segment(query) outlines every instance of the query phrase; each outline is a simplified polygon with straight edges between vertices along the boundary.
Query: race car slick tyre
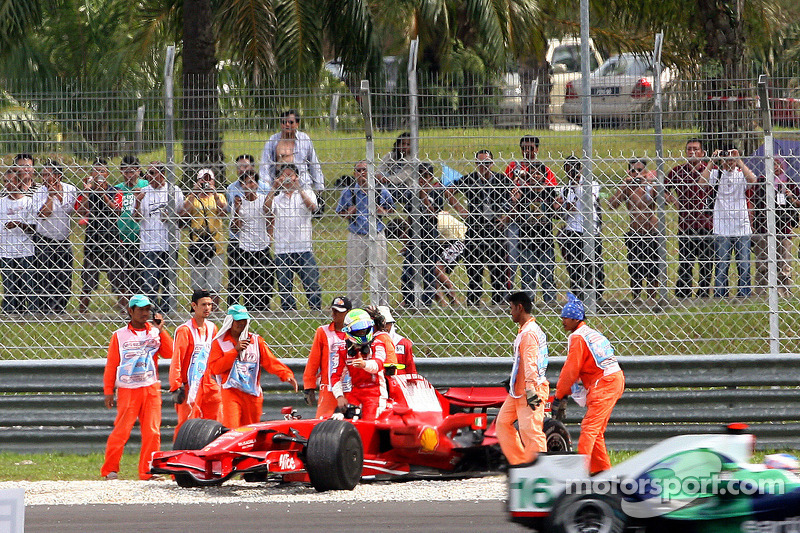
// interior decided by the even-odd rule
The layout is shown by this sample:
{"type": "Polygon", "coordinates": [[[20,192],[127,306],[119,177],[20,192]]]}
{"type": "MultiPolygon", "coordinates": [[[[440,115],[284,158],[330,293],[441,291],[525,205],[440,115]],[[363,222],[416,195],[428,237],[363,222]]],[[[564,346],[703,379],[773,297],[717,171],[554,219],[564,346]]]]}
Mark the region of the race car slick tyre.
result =
{"type": "Polygon", "coordinates": [[[222,424],[214,420],[200,419],[188,419],[180,428],[173,445],[173,450],[200,450],[224,433],[228,431],[222,424]]]}
{"type": "Polygon", "coordinates": [[[545,524],[544,531],[559,533],[623,533],[627,523],[627,517],[621,508],[621,499],[620,495],[600,494],[562,494],[554,503],[550,515],[545,524]]]}
{"type": "Polygon", "coordinates": [[[305,465],[311,483],[318,492],[330,490],[352,490],[359,482],[363,469],[363,445],[359,434],[352,423],[339,420],[325,420],[314,427],[309,437],[305,452],[305,465]]]}
{"type": "Polygon", "coordinates": [[[545,418],[543,424],[543,430],[545,434],[547,447],[547,452],[571,452],[571,439],[569,433],[564,425],[561,421],[550,418],[545,418]]]}
{"type": "MultiPolygon", "coordinates": [[[[180,428],[173,445],[173,450],[198,450],[203,448],[224,433],[228,431],[222,424],[214,420],[200,419],[188,419],[180,428]]],[[[210,485],[216,485],[222,483],[224,479],[201,480],[189,473],[174,473],[175,482],[181,487],[187,488],[210,485]]]]}

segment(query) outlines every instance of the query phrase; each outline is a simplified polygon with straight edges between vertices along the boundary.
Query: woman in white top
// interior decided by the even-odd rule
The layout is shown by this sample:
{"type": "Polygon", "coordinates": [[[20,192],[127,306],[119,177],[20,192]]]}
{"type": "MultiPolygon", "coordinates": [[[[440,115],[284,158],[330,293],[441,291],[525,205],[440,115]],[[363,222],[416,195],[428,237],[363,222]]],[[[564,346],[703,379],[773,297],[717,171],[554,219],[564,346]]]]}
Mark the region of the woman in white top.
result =
{"type": "Polygon", "coordinates": [[[269,248],[272,225],[272,216],[265,202],[267,195],[257,192],[259,175],[250,169],[240,177],[245,195],[234,199],[234,203],[232,227],[237,231],[239,246],[237,273],[238,286],[231,288],[231,301],[238,304],[240,295],[244,294],[244,305],[249,310],[267,310],[274,290],[275,271],[273,259],[269,248]]]}
{"type": "Polygon", "coordinates": [[[63,181],[63,171],[60,163],[53,160],[46,160],[42,169],[42,184],[34,193],[32,201],[36,221],[35,252],[34,266],[35,272],[32,283],[33,306],[37,311],[47,313],[63,313],[71,294],[73,254],[70,241],[71,225],[71,216],[74,212],[77,198],[77,187],[63,181]]]}
{"type": "Polygon", "coordinates": [[[738,273],[738,298],[748,297],[751,292],[750,253],[750,243],[752,231],[746,193],[747,188],[756,183],[757,179],[750,169],[743,163],[736,149],[715,150],[712,156],[712,164],[707,165],[701,175],[701,183],[708,184],[711,188],[710,198],[714,200],[713,211],[713,233],[715,245],[716,270],[714,296],[720,298],[728,296],[728,273],[731,255],[734,254],[738,273]]]}
{"type": "Polygon", "coordinates": [[[2,312],[7,313],[15,313],[27,311],[29,307],[30,283],[33,275],[34,243],[32,237],[36,227],[30,223],[32,199],[24,194],[24,180],[12,166],[5,172],[5,195],[0,198],[0,274],[2,275],[3,289],[2,312]]]}
{"type": "Polygon", "coordinates": [[[274,216],[274,229],[275,255],[278,290],[281,297],[281,309],[286,310],[296,310],[296,300],[293,294],[293,278],[296,273],[305,289],[309,307],[314,310],[321,309],[321,291],[319,283],[319,270],[312,251],[312,217],[318,207],[316,195],[310,188],[304,188],[301,184],[298,168],[293,164],[278,165],[279,172],[266,199],[266,204],[274,216]]]}

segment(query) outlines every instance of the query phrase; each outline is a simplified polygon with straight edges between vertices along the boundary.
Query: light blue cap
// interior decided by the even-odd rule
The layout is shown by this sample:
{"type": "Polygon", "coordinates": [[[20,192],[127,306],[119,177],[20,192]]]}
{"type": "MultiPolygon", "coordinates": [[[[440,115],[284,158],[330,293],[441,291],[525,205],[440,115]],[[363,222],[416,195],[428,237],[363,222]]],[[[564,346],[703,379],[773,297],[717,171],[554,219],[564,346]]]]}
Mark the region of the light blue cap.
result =
{"type": "Polygon", "coordinates": [[[227,314],[231,316],[235,320],[249,319],[250,316],[246,308],[242,305],[237,304],[229,307],[227,314]]]}
{"type": "Polygon", "coordinates": [[[150,299],[146,296],[141,294],[133,295],[129,301],[128,307],[130,308],[139,307],[143,307],[152,306],[150,299]]]}
{"type": "Polygon", "coordinates": [[[579,320],[584,320],[585,316],[585,312],[583,304],[573,293],[567,292],[567,302],[561,313],[561,318],[565,318],[579,320]]]}

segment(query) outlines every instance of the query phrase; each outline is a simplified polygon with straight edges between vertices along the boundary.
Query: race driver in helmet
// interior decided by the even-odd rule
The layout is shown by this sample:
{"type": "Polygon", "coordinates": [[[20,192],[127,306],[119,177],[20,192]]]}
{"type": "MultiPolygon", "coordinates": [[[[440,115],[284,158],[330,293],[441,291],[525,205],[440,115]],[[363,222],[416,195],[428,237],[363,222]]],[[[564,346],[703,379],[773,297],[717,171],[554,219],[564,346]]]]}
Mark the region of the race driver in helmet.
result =
{"type": "Polygon", "coordinates": [[[346,336],[346,346],[340,348],[335,368],[331,377],[332,391],[340,410],[346,409],[349,404],[361,407],[361,419],[366,421],[375,420],[383,405],[385,405],[384,370],[387,354],[386,338],[374,338],[374,321],[368,312],[362,309],[353,309],[346,315],[342,329],[346,336]],[[345,367],[350,375],[353,389],[345,394],[342,389],[342,378],[345,367]]]}

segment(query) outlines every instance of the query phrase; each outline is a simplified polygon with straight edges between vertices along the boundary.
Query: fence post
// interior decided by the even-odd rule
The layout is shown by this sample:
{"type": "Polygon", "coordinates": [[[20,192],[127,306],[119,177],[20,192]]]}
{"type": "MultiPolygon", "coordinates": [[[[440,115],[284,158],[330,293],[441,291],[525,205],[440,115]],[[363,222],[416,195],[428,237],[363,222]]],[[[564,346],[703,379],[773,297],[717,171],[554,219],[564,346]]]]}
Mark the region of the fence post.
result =
{"type": "Polygon", "coordinates": [[[167,174],[168,203],[167,210],[169,223],[169,235],[170,249],[168,257],[168,276],[169,284],[167,300],[167,307],[175,311],[177,292],[177,256],[179,248],[179,240],[180,236],[176,222],[175,195],[176,169],[174,151],[174,99],[173,82],[175,46],[170,44],[167,48],[164,70],[165,114],[165,139],[167,174]]]}
{"type": "Polygon", "coordinates": [[[411,180],[412,178],[411,189],[413,196],[411,200],[411,228],[413,236],[412,256],[413,268],[413,302],[415,307],[422,306],[423,281],[423,271],[421,263],[421,242],[426,237],[421,235],[421,227],[420,220],[421,204],[419,194],[419,178],[418,174],[419,162],[419,124],[418,101],[417,70],[417,53],[419,41],[417,36],[410,44],[408,66],[407,70],[409,93],[409,125],[411,137],[410,157],[412,165],[411,180]]]}
{"type": "Polygon", "coordinates": [[[134,149],[136,154],[141,153],[143,146],[142,147],[143,139],[143,124],[145,115],[146,107],[145,105],[142,105],[137,108],[137,116],[135,128],[135,134],[134,149]]]}
{"type": "Polygon", "coordinates": [[[336,131],[338,122],[338,109],[341,93],[337,91],[337,92],[332,95],[329,116],[329,127],[331,131],[336,131]]]}
{"type": "Polygon", "coordinates": [[[654,124],[656,159],[657,182],[656,191],[656,201],[658,216],[657,230],[658,236],[658,246],[659,262],[658,269],[659,291],[659,301],[658,305],[662,310],[666,307],[668,291],[666,242],[665,187],[665,178],[663,152],[663,115],[661,77],[661,56],[663,41],[663,31],[656,34],[653,56],[654,71],[654,86],[655,90],[654,101],[654,124]]]}
{"type": "MultiPolygon", "coordinates": [[[[368,265],[370,280],[370,305],[381,305],[380,296],[381,290],[385,291],[387,288],[381,288],[378,284],[377,247],[377,223],[376,196],[375,159],[371,103],[371,95],[369,85],[369,80],[361,80],[360,92],[362,113],[364,118],[364,123],[366,143],[366,157],[368,176],[368,240],[369,244],[368,259],[368,265]]],[[[360,305],[360,302],[354,302],[353,305],[360,305]]]]}
{"type": "Polygon", "coordinates": [[[582,207],[583,229],[583,248],[586,259],[586,264],[583,270],[585,278],[583,283],[588,283],[584,297],[584,303],[589,314],[595,314],[598,285],[602,275],[599,270],[604,267],[595,255],[596,245],[595,205],[593,195],[594,183],[592,159],[592,130],[589,49],[589,11],[588,0],[581,0],[580,9],[581,39],[581,77],[582,129],[582,183],[580,189],[580,195],[582,207]]]}
{"type": "Polygon", "coordinates": [[[776,205],[775,196],[774,171],[774,151],[770,102],[768,96],[767,75],[759,75],[758,88],[764,135],[764,172],[766,184],[766,201],[768,256],[768,293],[770,340],[770,354],[775,355],[780,353],[780,337],[779,308],[777,285],[777,251],[776,246],[777,234],[775,210],[776,205]]]}

